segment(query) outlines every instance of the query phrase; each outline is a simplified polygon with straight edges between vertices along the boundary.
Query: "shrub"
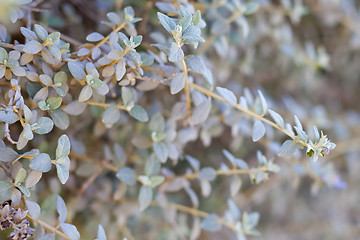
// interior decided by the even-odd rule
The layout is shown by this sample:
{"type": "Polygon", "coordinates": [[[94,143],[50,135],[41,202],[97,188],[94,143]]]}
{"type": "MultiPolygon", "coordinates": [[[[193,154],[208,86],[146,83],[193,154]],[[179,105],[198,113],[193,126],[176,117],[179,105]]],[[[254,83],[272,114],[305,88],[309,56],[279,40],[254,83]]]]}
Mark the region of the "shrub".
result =
{"type": "MultiPolygon", "coordinates": [[[[123,239],[245,239],[250,236],[259,236],[258,224],[261,212],[274,211],[279,207],[257,205],[256,193],[263,198],[268,195],[265,184],[272,182],[281,191],[280,183],[290,180],[299,186],[299,179],[308,176],[313,180],[311,191],[315,194],[322,185],[342,189],[347,185],[326,157],[335,147],[322,129],[338,137],[352,127],[341,122],[351,121],[328,116],[327,111],[329,104],[320,105],[318,95],[327,85],[324,79],[332,71],[339,71],[331,63],[326,40],[311,42],[302,38],[313,32],[312,23],[325,25],[320,34],[333,30],[326,20],[308,19],[312,16],[324,17],[324,13],[317,13],[315,3],[304,5],[299,1],[282,1],[278,5],[264,1],[126,1],[126,7],[119,1],[44,1],[18,0],[3,2],[0,30],[0,64],[1,92],[0,121],[4,139],[0,141],[0,227],[10,239],[81,239],[123,239]]],[[[275,197],[282,204],[291,199],[284,190],[275,197]]],[[[346,115],[348,120],[360,117],[356,113],[346,115]]],[[[261,226],[267,226],[271,220],[265,217],[261,226]]],[[[320,10],[326,10],[320,3],[320,10]]]]}

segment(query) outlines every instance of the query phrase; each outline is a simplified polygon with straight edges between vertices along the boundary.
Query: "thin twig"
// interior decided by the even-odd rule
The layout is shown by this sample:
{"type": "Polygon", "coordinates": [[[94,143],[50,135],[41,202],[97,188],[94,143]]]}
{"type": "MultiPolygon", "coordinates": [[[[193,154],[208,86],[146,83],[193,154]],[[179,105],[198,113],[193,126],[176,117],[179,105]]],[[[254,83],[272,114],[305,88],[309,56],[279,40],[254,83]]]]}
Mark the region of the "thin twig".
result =
{"type": "MultiPolygon", "coordinates": [[[[82,60],[86,58],[91,55],[91,54],[93,50],[93,49],[97,47],[98,48],[100,47],[109,40],[110,36],[110,34],[108,35],[95,45],[95,47],[91,49],[91,51],[87,54],[81,57],[79,60],[82,60]]],[[[126,22],[125,22],[120,25],[114,30],[112,31],[117,33],[118,32],[126,26],[126,22]]]]}
{"type": "Polygon", "coordinates": [[[69,213],[70,211],[76,202],[80,197],[86,190],[95,180],[100,174],[104,168],[101,166],[96,169],[96,170],[82,185],[79,191],[78,191],[76,196],[70,202],[67,206],[67,208],[69,209],[69,213]]]}
{"type": "Polygon", "coordinates": [[[32,218],[28,213],[27,216],[27,217],[33,221],[41,225],[51,231],[57,234],[66,239],[71,240],[71,238],[70,238],[62,232],[53,227],[42,221],[37,219],[32,218]]]}
{"type": "MultiPolygon", "coordinates": [[[[209,214],[205,212],[198,210],[199,209],[189,207],[175,203],[168,203],[168,206],[172,208],[174,208],[179,211],[187,213],[191,215],[196,216],[203,218],[209,217],[208,216],[209,214]]],[[[234,231],[236,231],[236,227],[232,224],[225,221],[224,219],[220,218],[219,217],[219,222],[224,226],[234,231]]],[[[152,205],[154,202],[157,206],[158,205],[156,201],[152,201],[152,205]]]]}
{"type": "MultiPolygon", "coordinates": [[[[168,202],[167,205],[167,207],[176,209],[176,210],[198,217],[205,218],[209,216],[209,213],[202,211],[192,207],[188,207],[180,204],[168,202]]],[[[219,222],[224,226],[234,231],[236,231],[236,229],[235,225],[232,224],[225,221],[224,219],[220,218],[219,217],[219,222]]],[[[112,201],[119,202],[136,202],[139,200],[132,198],[123,198],[118,200],[114,200],[112,201]]],[[[156,206],[160,207],[157,201],[152,200],[150,204],[152,206],[156,206]]]]}
{"type": "MultiPolygon", "coordinates": [[[[96,102],[88,101],[84,103],[86,103],[86,104],[95,106],[99,106],[105,108],[107,108],[111,106],[112,105],[104,103],[96,102]]],[[[123,106],[125,105],[118,105],[120,104],[116,105],[119,109],[124,110],[128,110],[127,107],[123,106]]]]}
{"type": "MultiPolygon", "coordinates": [[[[61,33],[60,38],[67,42],[68,42],[77,47],[81,46],[82,44],[82,43],[74,39],[69,36],[65,35],[66,34],[61,33]]],[[[52,28],[47,26],[43,26],[47,31],[52,32],[60,32],[52,28]]]]}
{"type": "Polygon", "coordinates": [[[191,101],[189,87],[188,76],[188,72],[186,63],[184,57],[181,61],[183,69],[183,72],[185,76],[185,86],[184,88],[186,100],[187,110],[187,117],[190,117],[191,115],[191,101]]]}
{"type": "MultiPolygon", "coordinates": [[[[252,117],[253,117],[269,125],[276,129],[277,129],[285,134],[297,143],[298,143],[306,147],[308,147],[308,143],[305,142],[301,140],[296,136],[292,135],[289,131],[279,126],[273,122],[265,118],[261,115],[256,114],[256,113],[244,108],[239,105],[238,105],[233,106],[233,107],[252,117]]],[[[193,83],[189,83],[189,86],[207,95],[221,101],[229,104],[225,99],[218,95],[212,92],[193,83]]]]}
{"type": "Polygon", "coordinates": [[[0,47],[3,47],[13,49],[15,48],[15,45],[13,44],[6,43],[0,42],[0,47]]]}
{"type": "MultiPolygon", "coordinates": [[[[215,171],[215,175],[217,176],[226,175],[231,175],[246,174],[246,175],[259,171],[267,171],[267,169],[263,167],[257,167],[259,168],[245,169],[235,169],[223,170],[219,170],[215,171]]],[[[198,178],[199,172],[194,172],[196,173],[182,175],[181,178],[190,180],[198,178]]],[[[168,181],[173,179],[177,177],[173,177],[171,178],[167,178],[166,180],[168,181]]]]}
{"type": "Polygon", "coordinates": [[[77,154],[73,152],[70,152],[69,157],[72,158],[77,159],[81,161],[90,162],[100,165],[109,170],[115,172],[119,171],[118,170],[116,167],[111,165],[111,164],[104,162],[100,162],[86,156],[82,156],[77,154]]]}

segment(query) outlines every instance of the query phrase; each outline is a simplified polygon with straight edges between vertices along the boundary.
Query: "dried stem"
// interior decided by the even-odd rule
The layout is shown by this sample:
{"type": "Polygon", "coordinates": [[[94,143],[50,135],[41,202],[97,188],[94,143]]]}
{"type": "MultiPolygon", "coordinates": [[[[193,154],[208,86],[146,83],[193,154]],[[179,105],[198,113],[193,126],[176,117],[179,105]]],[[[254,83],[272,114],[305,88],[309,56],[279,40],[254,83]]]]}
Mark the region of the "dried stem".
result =
{"type": "Polygon", "coordinates": [[[210,36],[200,48],[199,47],[198,54],[201,55],[212,45],[212,44],[215,39],[216,39],[217,35],[215,34],[211,34],[210,36]]]}
{"type": "MultiPolygon", "coordinates": [[[[301,140],[296,136],[292,135],[289,131],[279,126],[273,122],[265,118],[261,115],[256,114],[256,113],[244,108],[239,105],[232,106],[241,111],[245,114],[255,118],[265,123],[282,132],[296,142],[306,147],[308,147],[307,143],[301,140]]],[[[229,104],[225,99],[218,95],[210,91],[195,84],[191,83],[188,84],[188,85],[201,92],[209,96],[221,101],[229,104]]]]}
{"type": "MultiPolygon", "coordinates": [[[[87,54],[81,57],[79,60],[82,60],[86,58],[91,55],[92,52],[94,48],[99,47],[100,47],[109,40],[110,36],[110,34],[108,35],[95,45],[95,47],[87,54]]],[[[126,22],[125,22],[121,24],[112,32],[118,32],[126,26],[126,22]]]]}
{"type": "MultiPolygon", "coordinates": [[[[71,44],[76,46],[77,47],[78,47],[83,44],[82,43],[62,33],[60,34],[60,38],[67,42],[71,43],[71,44]]],[[[47,31],[52,32],[60,32],[52,28],[47,26],[43,26],[47,31]]]]}
{"type": "Polygon", "coordinates": [[[6,43],[0,42],[0,47],[10,48],[11,49],[15,49],[15,45],[13,44],[6,43]]]}
{"type": "MultiPolygon", "coordinates": [[[[201,211],[197,209],[192,207],[188,207],[180,204],[167,202],[167,207],[177,209],[175,210],[189,214],[193,216],[204,218],[208,217],[209,215],[207,212],[201,211]]],[[[236,229],[235,225],[229,223],[224,220],[225,219],[219,218],[219,222],[224,226],[234,231],[236,231],[236,229]]],[[[139,201],[137,199],[129,198],[123,198],[115,201],[118,202],[135,202],[139,201]]],[[[150,205],[153,206],[159,206],[158,202],[153,200],[150,205]]]]}
{"type": "Polygon", "coordinates": [[[71,240],[69,237],[62,232],[44,222],[43,221],[32,218],[28,213],[27,216],[27,217],[33,221],[41,225],[45,228],[46,228],[51,231],[57,234],[66,239],[71,240]]]}
{"type": "Polygon", "coordinates": [[[115,166],[112,166],[112,165],[105,162],[100,162],[86,156],[82,156],[77,154],[73,152],[70,152],[69,157],[72,158],[77,159],[81,161],[90,162],[100,165],[109,170],[115,172],[119,171],[118,170],[115,166]]]}
{"type": "MultiPolygon", "coordinates": [[[[187,213],[193,216],[197,216],[203,218],[209,217],[208,216],[209,214],[205,212],[201,211],[197,209],[174,203],[168,203],[168,206],[172,208],[174,208],[179,211],[187,213]]],[[[219,222],[224,226],[234,231],[236,231],[236,229],[235,225],[229,223],[224,220],[225,219],[219,218],[219,222]]],[[[158,205],[156,201],[152,201],[152,206],[154,202],[156,206],[157,205],[158,205]]]]}
{"type": "Polygon", "coordinates": [[[76,202],[80,197],[86,190],[96,179],[100,174],[102,172],[103,168],[102,166],[99,166],[96,170],[82,185],[79,191],[78,191],[76,196],[70,202],[67,206],[67,207],[69,210],[70,211],[76,202]]]}
{"type": "MultiPolygon", "coordinates": [[[[259,168],[245,169],[235,169],[223,170],[219,170],[215,171],[216,176],[225,175],[229,175],[246,174],[246,175],[259,171],[267,171],[267,168],[263,167],[257,167],[259,168]]],[[[199,172],[195,172],[197,173],[183,175],[181,178],[188,179],[190,179],[189,180],[198,178],[198,176],[199,172]]]]}
{"type": "Polygon", "coordinates": [[[4,133],[5,131],[5,136],[9,142],[13,144],[17,144],[17,142],[13,140],[10,134],[9,123],[5,123],[5,129],[4,133]]]}
{"type": "MultiPolygon", "coordinates": [[[[207,39],[203,45],[199,48],[198,53],[200,55],[204,53],[212,44],[214,40],[215,40],[218,35],[213,33],[207,39]]],[[[238,18],[241,14],[239,11],[235,11],[230,17],[225,20],[228,24],[230,24],[238,18]]]]}
{"type": "MultiPolygon", "coordinates": [[[[105,108],[111,107],[110,106],[110,104],[103,103],[97,102],[88,101],[84,103],[86,103],[86,104],[95,106],[99,106],[105,108]]],[[[119,105],[118,103],[117,107],[122,110],[128,110],[127,107],[123,106],[125,105],[119,105]]]]}
{"type": "Polygon", "coordinates": [[[190,117],[191,115],[191,101],[189,87],[188,76],[188,72],[186,63],[184,57],[181,61],[183,68],[183,72],[185,76],[185,88],[184,88],[186,100],[187,110],[187,117],[190,117]]]}

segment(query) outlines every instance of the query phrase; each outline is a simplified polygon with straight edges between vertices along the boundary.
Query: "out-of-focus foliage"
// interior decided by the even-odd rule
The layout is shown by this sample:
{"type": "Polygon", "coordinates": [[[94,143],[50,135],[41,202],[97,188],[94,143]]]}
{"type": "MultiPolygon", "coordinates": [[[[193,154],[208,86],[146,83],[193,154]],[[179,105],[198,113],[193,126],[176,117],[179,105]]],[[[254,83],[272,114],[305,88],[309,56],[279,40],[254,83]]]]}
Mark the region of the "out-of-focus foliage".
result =
{"type": "Polygon", "coordinates": [[[358,52],[360,48],[360,10],[357,1],[319,0],[312,1],[290,0],[246,0],[153,1],[5,0],[0,9],[0,131],[0,203],[0,237],[6,239],[159,239],[353,239],[360,236],[359,187],[359,107],[358,52]]]}

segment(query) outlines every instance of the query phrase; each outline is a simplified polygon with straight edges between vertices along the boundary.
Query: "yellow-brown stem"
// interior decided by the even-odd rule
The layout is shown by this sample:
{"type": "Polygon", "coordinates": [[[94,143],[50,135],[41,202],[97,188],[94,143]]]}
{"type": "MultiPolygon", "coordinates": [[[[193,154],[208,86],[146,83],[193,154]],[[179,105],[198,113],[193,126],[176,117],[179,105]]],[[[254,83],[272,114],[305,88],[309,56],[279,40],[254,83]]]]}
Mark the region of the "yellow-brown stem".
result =
{"type": "Polygon", "coordinates": [[[32,218],[28,213],[27,216],[27,217],[32,220],[32,221],[37,223],[41,225],[45,228],[57,234],[66,239],[71,240],[69,237],[62,232],[44,222],[43,221],[32,218]]]}
{"type": "MultiPolygon", "coordinates": [[[[168,204],[167,202],[167,207],[176,209],[177,210],[197,217],[204,218],[208,217],[209,215],[208,213],[204,212],[192,207],[189,207],[175,203],[173,203],[169,202],[168,204]]],[[[229,223],[224,220],[225,219],[219,218],[219,222],[224,226],[234,231],[236,231],[236,229],[235,225],[229,223]]],[[[127,198],[121,198],[123,199],[115,200],[115,202],[135,202],[139,201],[137,199],[127,198]]],[[[158,202],[153,200],[150,205],[153,206],[159,206],[158,202]]]]}
{"type": "Polygon", "coordinates": [[[89,162],[100,165],[107,169],[111,171],[116,172],[119,170],[114,166],[105,162],[100,162],[86,156],[82,156],[75,154],[77,153],[71,152],[70,151],[69,157],[72,158],[77,159],[81,161],[89,162]]]}
{"type": "MultiPolygon", "coordinates": [[[[265,118],[261,115],[259,115],[252,111],[244,108],[239,105],[232,106],[241,111],[245,114],[249,116],[253,117],[265,123],[282,132],[288,136],[296,142],[306,147],[308,147],[307,143],[301,140],[296,136],[292,135],[289,131],[279,126],[273,122],[265,118]]],[[[195,84],[191,83],[188,84],[188,85],[201,92],[207,95],[223,102],[228,103],[225,99],[218,95],[210,91],[195,84]]]]}
{"type": "MultiPolygon", "coordinates": [[[[107,108],[111,105],[109,104],[97,102],[87,101],[85,103],[89,105],[98,106],[105,108],[107,108]]],[[[128,110],[125,106],[121,105],[117,105],[118,108],[122,110],[128,110]]]]}
{"type": "MultiPolygon", "coordinates": [[[[110,37],[110,34],[108,35],[95,45],[95,47],[91,49],[91,51],[87,54],[81,57],[79,60],[82,60],[86,58],[91,55],[92,52],[94,48],[99,47],[100,47],[105,43],[107,42],[110,37]]],[[[118,32],[126,26],[126,22],[125,22],[121,24],[112,32],[118,32]]]]}
{"type": "Polygon", "coordinates": [[[190,117],[191,115],[191,101],[189,87],[188,76],[188,72],[186,63],[184,57],[181,61],[183,69],[183,72],[185,76],[185,88],[184,88],[186,100],[187,110],[187,117],[190,117]]]}
{"type": "MultiPolygon", "coordinates": [[[[227,175],[248,174],[259,171],[267,171],[267,169],[263,167],[258,167],[260,168],[244,169],[235,169],[223,170],[219,170],[215,171],[215,175],[218,176],[223,175],[227,175]]],[[[180,177],[182,178],[190,180],[198,178],[198,176],[199,172],[195,172],[195,173],[183,175],[180,177]]],[[[174,179],[172,178],[168,178],[167,181],[174,179]]]]}

